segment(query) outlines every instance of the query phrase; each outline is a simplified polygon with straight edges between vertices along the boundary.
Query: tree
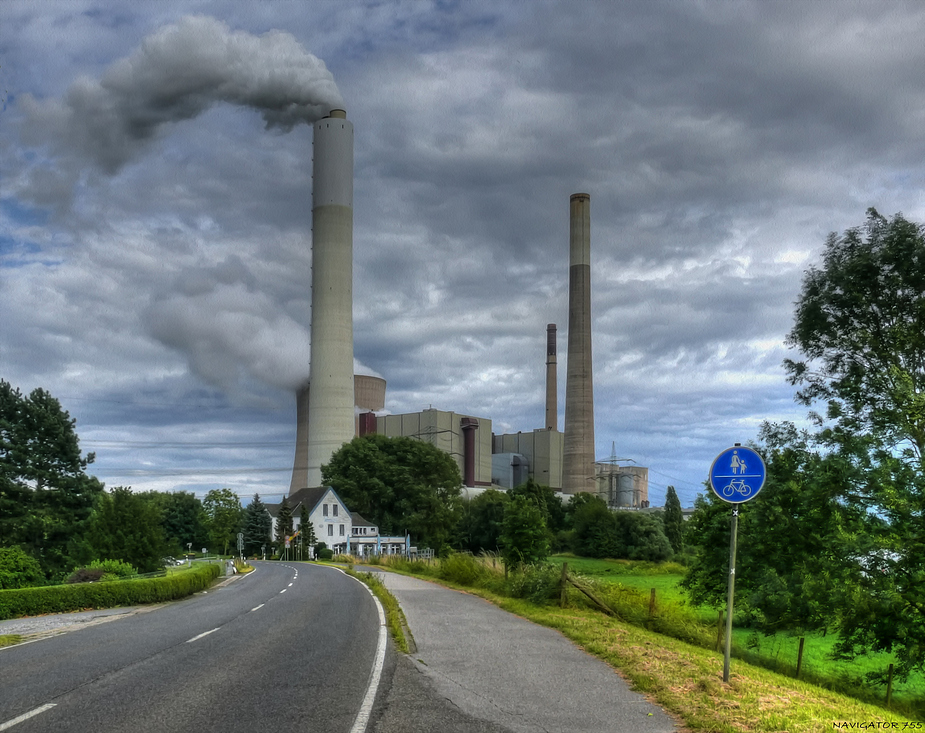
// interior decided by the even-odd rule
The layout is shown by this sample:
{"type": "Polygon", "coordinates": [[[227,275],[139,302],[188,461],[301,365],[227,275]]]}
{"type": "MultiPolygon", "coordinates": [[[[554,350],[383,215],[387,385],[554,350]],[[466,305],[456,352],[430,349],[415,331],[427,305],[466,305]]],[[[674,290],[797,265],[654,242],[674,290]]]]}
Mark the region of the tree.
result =
{"type": "Polygon", "coordinates": [[[635,512],[611,510],[602,498],[590,494],[573,504],[572,522],[574,530],[573,542],[576,554],[589,557],[626,559],[658,562],[668,559],[672,553],[670,544],[665,536],[662,524],[655,516],[635,512]]]}
{"type": "Polygon", "coordinates": [[[683,515],[681,505],[674,487],[669,485],[666,492],[665,506],[663,516],[664,532],[675,554],[680,553],[682,547],[683,519],[683,515]]]}
{"type": "Polygon", "coordinates": [[[275,540],[277,545],[277,552],[282,555],[286,546],[286,542],[292,535],[294,531],[292,510],[288,503],[287,498],[284,496],[280,505],[277,516],[275,540]]]}
{"type": "Polygon", "coordinates": [[[165,550],[165,541],[158,508],[155,502],[139,494],[134,494],[129,487],[117,487],[101,496],[90,525],[89,540],[97,560],[117,560],[133,565],[142,573],[155,571],[162,567],[165,550]]]}
{"type": "Polygon", "coordinates": [[[202,502],[194,494],[187,492],[162,493],[160,503],[162,515],[161,521],[169,551],[176,554],[178,549],[181,555],[191,549],[189,545],[198,550],[208,542],[208,531],[206,527],[206,517],[202,502]]]}
{"type": "Polygon", "coordinates": [[[407,437],[389,437],[377,434],[355,438],[335,452],[328,465],[321,467],[324,484],[331,485],[351,510],[359,513],[389,534],[411,534],[419,546],[428,546],[443,554],[448,552],[461,512],[461,478],[457,464],[452,457],[429,443],[407,437]]]}
{"type": "Polygon", "coordinates": [[[521,495],[512,497],[505,508],[502,531],[499,541],[505,564],[509,566],[517,566],[541,562],[549,556],[549,535],[542,512],[535,503],[521,495]]]}
{"type": "Polygon", "coordinates": [[[203,507],[207,517],[206,524],[214,550],[221,548],[223,555],[227,555],[229,547],[235,547],[236,538],[241,529],[243,521],[243,509],[237,495],[228,488],[209,490],[203,503],[203,507]]]}
{"type": "Polygon", "coordinates": [[[265,505],[260,499],[259,494],[255,493],[254,497],[244,511],[244,525],[243,529],[244,539],[244,554],[248,556],[259,555],[266,546],[271,543],[272,519],[265,505]]]}
{"type": "Polygon", "coordinates": [[[20,546],[37,560],[49,578],[63,577],[76,563],[87,561],[84,537],[96,498],[103,492],[103,485],[84,471],[96,458],[92,452],[82,458],[74,421],[55,398],[42,389],[35,389],[26,397],[4,380],[0,380],[0,536],[6,544],[20,546]]]}
{"type": "Polygon", "coordinates": [[[826,414],[814,416],[820,428],[817,439],[826,451],[837,456],[849,472],[837,500],[859,509],[863,530],[843,536],[836,569],[852,581],[841,587],[855,588],[854,597],[846,599],[840,618],[840,651],[848,656],[868,650],[892,651],[899,658],[901,675],[925,667],[925,548],[925,292],[925,228],[896,214],[890,221],[869,208],[865,226],[828,236],[821,269],[813,267],[805,275],[789,341],[805,358],[784,362],[791,383],[800,387],[796,397],[808,407],[821,400],[826,414]]]}
{"type": "Polygon", "coordinates": [[[311,521],[308,509],[304,503],[300,506],[300,533],[299,537],[300,545],[303,549],[303,556],[307,558],[309,549],[314,547],[317,541],[313,525],[311,521]]]}
{"type": "Polygon", "coordinates": [[[500,539],[502,534],[505,510],[510,502],[510,493],[490,489],[464,503],[460,527],[461,547],[473,553],[485,552],[498,552],[500,548],[500,539]]]}
{"type": "Polygon", "coordinates": [[[890,222],[870,208],[865,228],[849,229],[840,237],[832,233],[827,240],[822,269],[811,267],[805,275],[788,343],[803,353],[806,361],[785,360],[785,368],[792,384],[802,386],[796,397],[808,407],[820,399],[828,404],[828,416],[844,433],[870,435],[880,447],[903,449],[921,466],[925,449],[925,229],[896,215],[890,222]]]}
{"type": "Polygon", "coordinates": [[[614,515],[603,499],[586,492],[582,492],[570,500],[571,520],[574,534],[573,539],[575,553],[582,556],[600,558],[615,558],[620,557],[622,545],[614,515]]]}

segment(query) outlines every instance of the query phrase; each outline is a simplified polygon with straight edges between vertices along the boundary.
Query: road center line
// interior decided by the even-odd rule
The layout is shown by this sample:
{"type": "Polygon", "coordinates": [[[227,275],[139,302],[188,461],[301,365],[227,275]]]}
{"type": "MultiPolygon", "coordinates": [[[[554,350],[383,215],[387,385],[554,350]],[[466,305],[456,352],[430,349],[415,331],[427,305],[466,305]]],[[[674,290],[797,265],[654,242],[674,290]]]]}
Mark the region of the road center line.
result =
{"type": "Polygon", "coordinates": [[[288,586],[288,587],[292,587],[294,583],[290,583],[288,586]]]}
{"type": "Polygon", "coordinates": [[[280,591],[280,594],[285,593],[287,589],[284,589],[280,591]]]}
{"type": "Polygon", "coordinates": [[[0,724],[0,731],[4,731],[41,713],[53,708],[57,704],[49,703],[32,710],[17,717],[0,724]]]}
{"type": "Polygon", "coordinates": [[[209,631],[204,632],[186,641],[186,643],[191,643],[219,630],[220,627],[217,627],[209,631]]]}
{"type": "Polygon", "coordinates": [[[259,605],[251,609],[251,612],[253,612],[261,608],[266,604],[259,604],[259,605]]]}

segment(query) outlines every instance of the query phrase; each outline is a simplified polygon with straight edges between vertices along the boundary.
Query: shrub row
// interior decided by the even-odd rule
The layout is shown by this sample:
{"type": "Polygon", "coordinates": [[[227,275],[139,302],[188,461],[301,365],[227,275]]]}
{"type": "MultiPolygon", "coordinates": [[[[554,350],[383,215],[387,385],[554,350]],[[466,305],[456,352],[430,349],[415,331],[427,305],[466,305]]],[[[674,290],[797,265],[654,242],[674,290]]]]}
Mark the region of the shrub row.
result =
{"type": "Polygon", "coordinates": [[[163,577],[149,578],[116,582],[85,583],[20,589],[0,590],[0,620],[41,614],[164,602],[185,597],[206,588],[220,573],[220,565],[204,563],[186,572],[173,574],[163,577]]]}

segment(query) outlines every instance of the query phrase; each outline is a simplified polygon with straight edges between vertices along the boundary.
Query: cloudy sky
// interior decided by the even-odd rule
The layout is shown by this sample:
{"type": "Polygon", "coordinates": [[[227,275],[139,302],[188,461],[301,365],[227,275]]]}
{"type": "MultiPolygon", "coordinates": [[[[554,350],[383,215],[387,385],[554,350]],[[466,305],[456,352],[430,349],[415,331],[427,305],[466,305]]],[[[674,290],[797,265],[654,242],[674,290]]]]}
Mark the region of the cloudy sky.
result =
{"type": "Polygon", "coordinates": [[[560,428],[564,407],[569,195],[591,194],[593,343],[597,456],[628,458],[650,469],[650,499],[659,505],[669,484],[691,505],[716,454],[733,443],[753,440],[763,420],[803,419],[781,367],[803,270],[817,262],[827,233],[862,224],[868,207],[925,221],[925,6],[918,2],[509,2],[157,2],[4,0],[0,16],[0,376],[25,392],[43,386],[75,417],[82,447],[98,455],[91,471],[110,486],[197,492],[224,486],[277,499],[289,485],[295,438],[294,386],[305,377],[309,354],[311,127],[317,112],[342,100],[355,127],[355,352],[360,368],[388,379],[387,409],[395,414],[433,407],[490,418],[495,433],[542,427],[546,323],[560,325],[560,428]]]}

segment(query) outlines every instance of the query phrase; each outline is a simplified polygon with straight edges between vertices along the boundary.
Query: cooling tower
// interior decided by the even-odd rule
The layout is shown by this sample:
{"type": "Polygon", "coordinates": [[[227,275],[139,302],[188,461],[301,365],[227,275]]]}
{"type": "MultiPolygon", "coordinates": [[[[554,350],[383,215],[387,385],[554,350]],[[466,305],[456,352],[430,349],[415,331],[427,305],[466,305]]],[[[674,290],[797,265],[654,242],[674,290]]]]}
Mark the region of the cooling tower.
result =
{"type": "Polygon", "coordinates": [[[311,354],[306,487],[321,486],[321,467],[341,445],[351,440],[354,434],[354,405],[352,303],[353,156],[353,127],[343,110],[332,110],[329,116],[314,123],[312,213],[311,354]]]}
{"type": "MultiPolygon", "coordinates": [[[[297,393],[297,426],[295,455],[289,494],[310,486],[308,482],[308,450],[310,402],[310,384],[306,383],[297,393]]],[[[386,389],[386,379],[367,375],[354,375],[354,403],[360,412],[380,411],[384,409],[386,389]]],[[[358,427],[355,423],[354,429],[358,435],[358,427]]]]}
{"type": "Polygon", "coordinates": [[[547,430],[558,430],[557,398],[557,331],[556,324],[547,324],[547,331],[546,387],[546,395],[545,424],[547,430]]]}
{"type": "Polygon", "coordinates": [[[591,331],[590,195],[577,192],[570,197],[570,244],[568,340],[563,459],[563,493],[570,494],[584,491],[595,492],[594,449],[594,430],[591,331]]]}

